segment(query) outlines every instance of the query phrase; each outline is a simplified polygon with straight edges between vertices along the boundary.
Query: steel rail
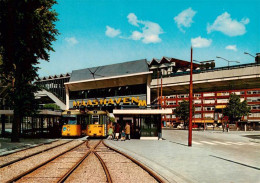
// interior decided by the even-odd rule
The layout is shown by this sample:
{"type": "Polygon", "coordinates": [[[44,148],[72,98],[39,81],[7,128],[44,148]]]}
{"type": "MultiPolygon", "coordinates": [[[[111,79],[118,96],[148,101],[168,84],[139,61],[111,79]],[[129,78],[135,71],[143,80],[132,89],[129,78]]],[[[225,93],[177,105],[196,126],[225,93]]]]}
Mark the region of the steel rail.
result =
{"type": "Polygon", "coordinates": [[[58,183],[65,182],[66,179],[78,168],[81,164],[89,155],[93,150],[94,149],[101,143],[101,139],[93,148],[90,147],[88,142],[87,140],[86,145],[89,149],[89,150],[76,164],[64,175],[59,179],[60,180],[56,182],[58,183]]]}
{"type": "Polygon", "coordinates": [[[103,144],[108,148],[124,156],[129,159],[137,165],[139,166],[152,176],[155,180],[161,183],[165,183],[167,181],[165,181],[152,170],[146,166],[136,160],[130,156],[112,147],[108,145],[104,142],[102,141],[103,144]]]}
{"type": "Polygon", "coordinates": [[[110,183],[112,183],[112,179],[108,169],[105,163],[101,157],[100,157],[96,151],[93,151],[93,152],[99,160],[105,172],[107,178],[107,182],[110,183]]]}
{"type": "MultiPolygon", "coordinates": [[[[3,168],[7,166],[20,161],[25,159],[36,155],[47,151],[55,148],[69,143],[70,142],[72,142],[72,140],[69,141],[65,143],[54,146],[47,149],[42,150],[29,155],[23,157],[16,160],[11,161],[4,164],[0,165],[0,168],[3,168]]],[[[20,150],[19,152],[21,152],[20,150]]]]}
{"type": "Polygon", "coordinates": [[[34,146],[31,146],[26,148],[26,147],[22,149],[20,149],[16,151],[13,152],[0,155],[0,157],[2,157],[10,155],[15,153],[20,152],[34,148],[47,144],[49,144],[57,141],[59,140],[55,140],[53,141],[44,143],[40,143],[34,146]]]}
{"type": "Polygon", "coordinates": [[[77,145],[74,147],[63,152],[64,153],[59,154],[48,160],[35,167],[30,169],[30,170],[27,171],[22,173],[19,175],[8,181],[6,182],[9,183],[14,182],[29,174],[34,171],[43,166],[59,157],[64,154],[70,151],[71,151],[85,143],[86,142],[84,142],[80,143],[79,145],[77,145]]]}

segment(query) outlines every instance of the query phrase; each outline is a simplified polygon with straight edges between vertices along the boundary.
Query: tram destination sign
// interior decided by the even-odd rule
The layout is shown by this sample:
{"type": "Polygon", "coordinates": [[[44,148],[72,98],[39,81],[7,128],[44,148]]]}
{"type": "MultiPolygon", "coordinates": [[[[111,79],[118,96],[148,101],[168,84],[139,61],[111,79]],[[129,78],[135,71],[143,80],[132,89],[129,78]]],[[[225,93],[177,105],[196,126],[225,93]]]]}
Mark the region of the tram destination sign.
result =
{"type": "Polygon", "coordinates": [[[99,99],[79,100],[75,100],[72,102],[73,106],[73,108],[76,108],[82,106],[96,106],[100,105],[104,106],[109,105],[130,105],[134,104],[140,106],[147,106],[146,100],[142,100],[138,98],[140,97],[121,97],[117,98],[113,98],[99,99]]]}

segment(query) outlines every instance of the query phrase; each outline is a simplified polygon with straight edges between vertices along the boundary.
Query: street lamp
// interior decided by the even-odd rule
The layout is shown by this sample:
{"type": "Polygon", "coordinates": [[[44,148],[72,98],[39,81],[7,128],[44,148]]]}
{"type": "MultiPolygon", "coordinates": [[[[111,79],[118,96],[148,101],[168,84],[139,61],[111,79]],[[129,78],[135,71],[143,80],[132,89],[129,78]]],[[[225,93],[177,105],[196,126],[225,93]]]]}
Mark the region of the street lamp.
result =
{"type": "Polygon", "coordinates": [[[229,68],[229,64],[230,62],[241,63],[238,61],[231,61],[226,59],[222,57],[216,56],[216,58],[219,58],[224,60],[228,62],[228,66],[229,68]]]}
{"type": "Polygon", "coordinates": [[[253,57],[254,58],[256,57],[251,54],[247,52],[244,52],[244,54],[247,54],[253,57]]]}
{"type": "Polygon", "coordinates": [[[201,63],[201,61],[198,61],[193,59],[193,62],[201,63]]]}
{"type": "Polygon", "coordinates": [[[190,71],[190,79],[189,94],[189,126],[188,141],[188,146],[190,146],[191,148],[192,144],[192,112],[193,96],[193,86],[192,77],[193,65],[192,60],[193,62],[193,49],[191,46],[191,56],[190,71]]]}

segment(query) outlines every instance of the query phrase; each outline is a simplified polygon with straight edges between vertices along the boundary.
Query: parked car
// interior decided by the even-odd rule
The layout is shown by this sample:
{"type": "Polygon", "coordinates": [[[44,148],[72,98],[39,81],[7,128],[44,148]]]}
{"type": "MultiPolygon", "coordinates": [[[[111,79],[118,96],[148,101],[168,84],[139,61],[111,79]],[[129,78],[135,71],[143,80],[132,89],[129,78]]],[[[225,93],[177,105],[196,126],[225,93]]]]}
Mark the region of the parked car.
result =
{"type": "Polygon", "coordinates": [[[177,127],[177,129],[184,129],[184,124],[179,124],[177,127]]]}

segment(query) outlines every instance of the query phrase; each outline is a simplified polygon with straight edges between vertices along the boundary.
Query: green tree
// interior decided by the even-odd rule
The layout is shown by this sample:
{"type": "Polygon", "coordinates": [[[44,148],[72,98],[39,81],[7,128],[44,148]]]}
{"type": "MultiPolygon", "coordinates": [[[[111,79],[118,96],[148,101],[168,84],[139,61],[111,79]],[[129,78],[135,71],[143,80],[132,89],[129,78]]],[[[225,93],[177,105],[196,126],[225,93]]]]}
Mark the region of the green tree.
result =
{"type": "Polygon", "coordinates": [[[51,109],[56,110],[60,110],[60,106],[59,106],[55,104],[49,103],[51,104],[46,104],[42,107],[45,109],[51,109]]]}
{"type": "Polygon", "coordinates": [[[231,123],[236,122],[242,118],[242,116],[244,116],[248,115],[250,111],[250,107],[248,107],[247,102],[245,99],[242,103],[240,100],[240,98],[239,96],[235,94],[231,94],[229,100],[228,104],[227,105],[225,109],[224,107],[223,114],[224,116],[228,116],[231,123]]]}
{"type": "Polygon", "coordinates": [[[2,55],[2,64],[1,66],[3,82],[6,84],[11,84],[11,88],[9,94],[9,103],[14,111],[14,116],[11,141],[14,142],[19,142],[19,128],[23,117],[33,114],[37,111],[38,105],[33,94],[40,88],[38,86],[32,83],[38,76],[37,72],[38,68],[39,60],[49,60],[49,52],[54,51],[51,43],[56,40],[58,33],[54,23],[57,21],[57,13],[51,8],[57,2],[54,0],[0,0],[0,55],[2,55]]]}
{"type": "MultiPolygon", "coordinates": [[[[185,128],[187,125],[188,127],[189,117],[189,101],[187,101],[183,100],[177,108],[176,106],[176,110],[175,108],[174,112],[176,116],[177,117],[181,119],[184,123],[185,128]]],[[[192,113],[194,116],[194,105],[192,109],[192,113]]]]}
{"type": "Polygon", "coordinates": [[[110,122],[114,123],[115,121],[115,117],[110,116],[109,119],[110,122]]]}

